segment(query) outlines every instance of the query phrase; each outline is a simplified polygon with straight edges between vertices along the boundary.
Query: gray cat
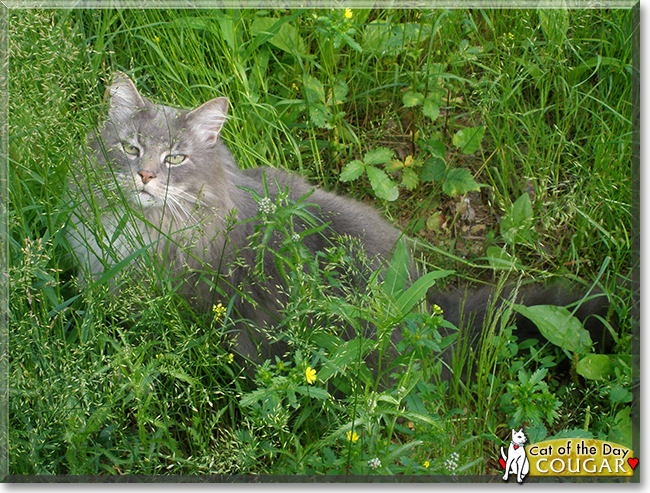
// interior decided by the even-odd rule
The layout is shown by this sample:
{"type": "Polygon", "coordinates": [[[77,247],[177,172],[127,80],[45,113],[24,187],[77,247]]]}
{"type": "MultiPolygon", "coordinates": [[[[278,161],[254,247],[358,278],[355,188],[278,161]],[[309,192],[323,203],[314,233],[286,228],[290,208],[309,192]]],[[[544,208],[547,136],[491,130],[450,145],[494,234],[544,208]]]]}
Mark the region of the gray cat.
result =
{"type": "MultiPolygon", "coordinates": [[[[219,299],[211,282],[203,282],[205,272],[219,273],[222,280],[221,288],[229,297],[241,286],[248,296],[238,296],[235,308],[256,327],[270,326],[278,317],[278,301],[284,301],[274,262],[269,257],[264,264],[265,275],[271,280],[263,286],[255,283],[250,271],[255,260],[251,251],[245,248],[254,230],[253,222],[241,222],[257,216],[258,206],[251,193],[239,187],[245,187],[263,195],[262,176],[264,172],[272,202],[287,187],[294,201],[313,190],[307,201],[320,207],[311,208],[315,221],[330,224],[323,232],[306,236],[300,240],[314,253],[332,245],[333,237],[345,235],[362,240],[367,255],[377,269],[401,237],[401,232],[391,226],[371,207],[312,187],[298,176],[277,169],[263,168],[241,171],[219,135],[227,118],[228,102],[227,98],[216,98],[191,111],[181,110],[155,104],[141,96],[130,79],[118,73],[109,89],[110,107],[107,120],[89,140],[88,167],[77,173],[77,201],[81,203],[73,217],[74,227],[69,230],[68,239],[83,270],[93,276],[101,274],[107,266],[118,263],[142,249],[158,252],[172,276],[185,276],[184,293],[202,310],[210,310],[219,299]],[[87,226],[95,207],[103,211],[100,216],[104,233],[100,236],[87,226]],[[104,197],[105,193],[84,194],[83,181],[90,180],[93,189],[113,191],[114,197],[104,197]],[[230,230],[227,225],[229,216],[237,221],[230,230]],[[114,208],[125,201],[131,210],[114,208]]],[[[243,330],[237,335],[236,350],[244,356],[255,359],[260,348],[263,358],[278,352],[256,331],[243,330]]],[[[299,223],[297,233],[309,225],[299,223]]]]}
{"type": "MultiPolygon", "coordinates": [[[[311,211],[316,223],[330,225],[318,234],[307,235],[300,239],[314,255],[328,247],[336,237],[344,236],[359,239],[375,271],[387,260],[402,235],[371,207],[312,187],[300,177],[277,169],[264,168],[241,171],[219,136],[227,117],[228,102],[226,98],[215,98],[190,111],[155,104],[141,96],[130,79],[118,73],[109,89],[110,107],[107,121],[89,138],[87,168],[81,167],[76,176],[77,207],[68,238],[77,260],[87,274],[98,277],[109,266],[132,259],[137,263],[138,254],[156,252],[171,276],[184,279],[183,293],[199,310],[208,311],[218,301],[227,302],[237,291],[246,295],[236,297],[235,310],[250,322],[248,329],[242,327],[236,335],[236,350],[243,356],[257,361],[282,352],[283,347],[270,345],[268,339],[256,328],[272,326],[279,317],[279,307],[285,299],[271,254],[267,252],[264,267],[268,282],[260,284],[251,273],[255,260],[252,250],[246,248],[254,231],[254,222],[244,222],[258,215],[258,205],[246,188],[262,195],[264,173],[272,202],[286,188],[294,201],[313,190],[307,201],[316,205],[311,211]],[[102,227],[89,228],[98,210],[102,227]],[[218,291],[227,296],[221,300],[218,291]]],[[[467,296],[462,293],[436,293],[434,301],[442,307],[448,320],[457,324],[464,305],[466,321],[476,315],[476,327],[480,325],[491,291],[484,290],[467,296]]],[[[557,291],[536,288],[527,292],[528,305],[543,302],[550,295],[555,297],[552,303],[573,301],[557,291]]],[[[298,233],[313,225],[297,224],[298,233]]]]}

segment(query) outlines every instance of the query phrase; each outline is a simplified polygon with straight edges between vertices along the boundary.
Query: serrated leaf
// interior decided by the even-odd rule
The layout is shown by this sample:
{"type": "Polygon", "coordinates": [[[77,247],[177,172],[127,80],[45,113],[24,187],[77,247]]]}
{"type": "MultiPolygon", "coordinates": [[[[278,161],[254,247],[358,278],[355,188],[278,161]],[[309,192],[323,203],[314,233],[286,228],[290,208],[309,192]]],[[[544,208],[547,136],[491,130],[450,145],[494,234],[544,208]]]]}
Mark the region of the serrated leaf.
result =
{"type": "Polygon", "coordinates": [[[358,179],[362,175],[365,170],[365,164],[361,161],[355,160],[345,165],[339,178],[340,181],[345,182],[352,181],[358,179]]]}
{"type": "Polygon", "coordinates": [[[319,128],[330,129],[333,127],[329,122],[331,118],[331,112],[329,108],[322,104],[319,103],[309,106],[309,115],[311,122],[319,128]]]}
{"type": "Polygon", "coordinates": [[[377,148],[379,149],[374,149],[365,154],[364,158],[364,162],[368,165],[376,165],[385,163],[391,160],[393,156],[393,151],[389,149],[385,148],[377,148]]]}
{"type": "Polygon", "coordinates": [[[408,91],[404,93],[403,97],[404,107],[408,108],[416,106],[422,103],[424,99],[423,95],[417,92],[408,91]]]}
{"type": "Polygon", "coordinates": [[[420,180],[425,181],[434,181],[438,182],[443,180],[447,173],[447,167],[444,160],[439,157],[433,157],[428,159],[424,162],[419,176],[420,180]]]}
{"type": "Polygon", "coordinates": [[[388,176],[384,171],[373,166],[367,166],[366,169],[370,183],[376,196],[381,199],[389,201],[393,201],[397,199],[399,194],[398,187],[388,176]]]}
{"type": "Polygon", "coordinates": [[[419,183],[419,178],[417,173],[412,169],[408,168],[404,169],[402,177],[402,186],[409,190],[414,190],[419,183]]]}
{"type": "Polygon", "coordinates": [[[438,118],[440,114],[440,109],[439,105],[435,103],[431,97],[427,97],[424,101],[423,108],[422,110],[424,115],[434,120],[438,118]]]}
{"type": "Polygon", "coordinates": [[[325,389],[317,387],[311,386],[296,386],[295,391],[301,395],[322,400],[325,400],[329,398],[329,393],[325,389]]]}
{"type": "Polygon", "coordinates": [[[345,99],[349,91],[348,84],[344,81],[337,81],[333,88],[333,93],[335,101],[338,104],[342,103],[345,99]]]}
{"type": "Polygon", "coordinates": [[[480,126],[478,127],[461,129],[453,136],[452,141],[453,145],[459,148],[461,153],[466,154],[472,154],[478,150],[480,146],[485,130],[485,126],[480,126]]]}
{"type": "Polygon", "coordinates": [[[427,150],[435,157],[444,158],[447,152],[445,144],[443,142],[433,139],[426,141],[419,141],[421,147],[427,150]]]}
{"type": "Polygon", "coordinates": [[[306,75],[304,80],[305,84],[305,95],[307,100],[309,104],[325,103],[325,93],[323,85],[317,78],[310,75],[306,75]]]}
{"type": "Polygon", "coordinates": [[[555,345],[568,351],[583,354],[588,353],[593,344],[588,331],[583,328],[581,322],[569,312],[566,308],[553,305],[540,305],[528,307],[521,305],[513,305],[513,309],[533,322],[537,327],[545,338],[555,345]]]}
{"type": "Polygon", "coordinates": [[[472,191],[480,191],[480,186],[474,179],[471,173],[467,169],[461,168],[455,168],[448,171],[444,182],[442,188],[444,192],[451,196],[463,194],[472,191]]]}

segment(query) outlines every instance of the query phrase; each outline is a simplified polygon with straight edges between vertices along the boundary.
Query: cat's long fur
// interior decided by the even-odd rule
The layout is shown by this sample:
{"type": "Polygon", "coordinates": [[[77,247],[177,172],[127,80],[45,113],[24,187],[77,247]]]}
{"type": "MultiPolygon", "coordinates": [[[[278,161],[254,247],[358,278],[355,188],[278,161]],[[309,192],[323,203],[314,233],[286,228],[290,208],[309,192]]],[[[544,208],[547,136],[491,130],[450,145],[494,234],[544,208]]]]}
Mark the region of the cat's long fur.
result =
{"type": "MultiPolygon", "coordinates": [[[[76,174],[78,206],[68,238],[78,261],[89,275],[100,275],[107,266],[114,265],[138,251],[156,251],[173,277],[184,277],[183,293],[202,310],[210,310],[218,298],[210,282],[203,282],[206,271],[213,274],[212,281],[222,280],[220,287],[231,297],[240,285],[248,292],[253,304],[238,295],[235,309],[251,322],[252,330],[241,330],[237,335],[237,351],[254,360],[261,345],[263,358],[279,352],[254,327],[272,326],[278,315],[278,302],[283,296],[277,285],[280,279],[270,258],[265,262],[265,272],[271,280],[262,286],[251,281],[252,253],[245,248],[254,228],[253,224],[240,222],[257,215],[257,205],[251,194],[239,187],[251,188],[262,195],[262,174],[266,173],[272,200],[277,194],[276,179],[282,189],[287,186],[294,201],[314,188],[296,175],[270,168],[241,171],[219,135],[227,117],[228,101],[224,98],[216,98],[191,111],[157,105],[142,97],[128,77],[119,73],[109,89],[110,107],[107,120],[89,140],[89,166],[76,174]],[[97,233],[88,227],[98,210],[104,232],[97,233]],[[225,235],[227,219],[231,213],[236,215],[237,223],[225,235]],[[112,199],[98,189],[115,194],[112,199]]],[[[321,207],[312,211],[321,221],[332,223],[323,233],[306,236],[303,241],[314,254],[328,246],[335,235],[348,235],[361,240],[369,258],[375,259],[375,269],[388,257],[402,235],[372,208],[355,201],[316,189],[307,201],[321,207]]],[[[462,298],[467,313],[474,312],[479,326],[491,291],[485,290],[466,297],[461,293],[437,293],[434,299],[443,309],[448,320],[458,323],[462,298]]],[[[529,292],[534,304],[559,292],[536,288],[529,292]]],[[[601,306],[582,308],[587,314],[601,306]]]]}

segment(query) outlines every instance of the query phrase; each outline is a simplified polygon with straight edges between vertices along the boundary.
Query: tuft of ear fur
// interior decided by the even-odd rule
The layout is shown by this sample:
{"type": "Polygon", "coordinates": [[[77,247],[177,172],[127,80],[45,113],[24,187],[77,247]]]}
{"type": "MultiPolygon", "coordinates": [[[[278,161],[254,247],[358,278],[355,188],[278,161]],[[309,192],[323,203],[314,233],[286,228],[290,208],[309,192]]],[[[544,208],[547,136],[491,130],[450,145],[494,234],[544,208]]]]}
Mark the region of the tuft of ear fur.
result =
{"type": "Polygon", "coordinates": [[[122,72],[117,72],[114,76],[112,85],[108,88],[108,93],[110,97],[110,104],[109,115],[110,119],[119,121],[128,118],[138,109],[143,109],[146,105],[144,100],[140,95],[130,78],[122,72]]]}
{"type": "Polygon", "coordinates": [[[226,120],[229,103],[228,99],[224,97],[217,97],[205,103],[188,114],[188,120],[197,136],[208,146],[213,146],[217,141],[221,130],[226,120]]]}

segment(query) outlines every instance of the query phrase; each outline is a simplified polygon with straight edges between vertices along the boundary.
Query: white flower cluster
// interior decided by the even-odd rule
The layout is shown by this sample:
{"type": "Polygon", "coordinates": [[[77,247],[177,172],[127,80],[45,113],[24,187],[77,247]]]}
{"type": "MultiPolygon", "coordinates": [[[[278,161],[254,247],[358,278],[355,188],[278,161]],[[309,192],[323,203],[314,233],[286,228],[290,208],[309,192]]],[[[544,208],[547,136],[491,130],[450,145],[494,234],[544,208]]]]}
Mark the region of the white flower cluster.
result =
{"type": "Polygon", "coordinates": [[[275,213],[276,209],[277,209],[276,205],[272,202],[270,198],[264,196],[258,203],[258,211],[261,213],[266,215],[275,213]]]}
{"type": "Polygon", "coordinates": [[[300,235],[296,233],[294,233],[291,238],[293,242],[298,243],[300,240],[300,235]]]}
{"type": "Polygon", "coordinates": [[[454,472],[458,467],[457,461],[459,460],[459,455],[457,452],[453,452],[450,456],[451,457],[444,462],[446,469],[454,474],[456,474],[454,472]]]}
{"type": "Polygon", "coordinates": [[[372,469],[375,470],[380,467],[381,467],[381,462],[379,458],[377,457],[372,459],[371,458],[368,462],[368,466],[372,469]]]}

